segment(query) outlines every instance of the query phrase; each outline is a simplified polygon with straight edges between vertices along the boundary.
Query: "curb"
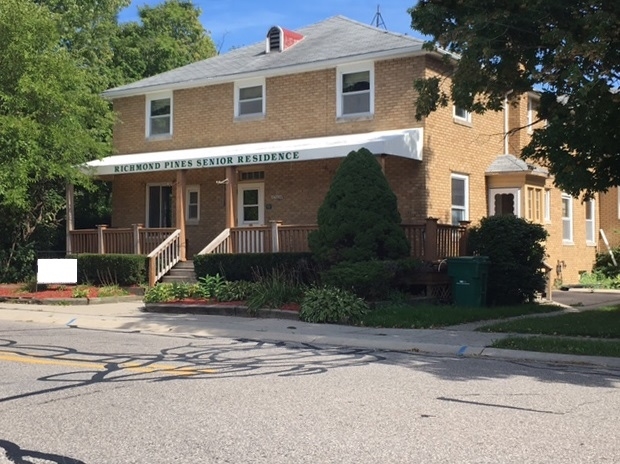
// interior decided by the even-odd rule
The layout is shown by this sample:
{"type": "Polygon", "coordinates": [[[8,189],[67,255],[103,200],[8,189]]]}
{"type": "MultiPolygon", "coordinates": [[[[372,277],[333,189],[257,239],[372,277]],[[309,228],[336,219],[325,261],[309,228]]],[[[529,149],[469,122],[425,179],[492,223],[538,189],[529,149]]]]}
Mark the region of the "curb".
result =
{"type": "Polygon", "coordinates": [[[46,299],[22,297],[1,297],[0,302],[5,303],[35,305],[47,305],[70,306],[88,305],[114,303],[118,303],[136,301],[141,301],[143,297],[139,295],[126,295],[124,296],[107,297],[85,298],[46,298],[46,299]]]}
{"type": "Polygon", "coordinates": [[[255,312],[251,312],[247,306],[239,305],[223,305],[219,304],[207,305],[177,304],[178,303],[146,303],[144,306],[144,312],[182,314],[207,315],[230,316],[254,318],[274,318],[292,320],[299,320],[299,313],[295,311],[275,309],[260,309],[255,312]]]}

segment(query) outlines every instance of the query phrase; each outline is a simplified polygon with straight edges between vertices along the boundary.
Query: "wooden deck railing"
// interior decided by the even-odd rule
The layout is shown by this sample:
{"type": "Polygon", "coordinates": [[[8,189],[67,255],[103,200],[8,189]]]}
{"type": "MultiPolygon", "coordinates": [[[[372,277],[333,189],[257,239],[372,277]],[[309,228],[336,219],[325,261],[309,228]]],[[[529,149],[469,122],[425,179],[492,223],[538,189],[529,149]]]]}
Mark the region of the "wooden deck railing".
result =
{"type": "Polygon", "coordinates": [[[138,224],[134,224],[131,228],[108,228],[104,225],[99,226],[95,229],[90,229],[74,230],[69,232],[71,240],[71,249],[67,250],[72,254],[92,253],[97,254],[109,254],[113,253],[126,254],[148,254],[152,251],[167,238],[177,230],[173,228],[145,228],[138,224]]]}
{"type": "MultiPolygon", "coordinates": [[[[317,229],[318,225],[283,225],[279,222],[272,222],[271,226],[262,226],[235,228],[226,229],[198,254],[219,253],[257,253],[280,252],[309,252],[308,241],[309,233],[317,229]]],[[[464,254],[466,227],[442,224],[438,224],[437,220],[430,218],[424,222],[412,224],[401,224],[411,248],[411,256],[429,261],[434,261],[464,254]]]]}
{"type": "Polygon", "coordinates": [[[149,286],[152,287],[176,264],[180,261],[181,240],[180,240],[181,230],[176,230],[152,251],[148,254],[149,264],[149,286]]]}

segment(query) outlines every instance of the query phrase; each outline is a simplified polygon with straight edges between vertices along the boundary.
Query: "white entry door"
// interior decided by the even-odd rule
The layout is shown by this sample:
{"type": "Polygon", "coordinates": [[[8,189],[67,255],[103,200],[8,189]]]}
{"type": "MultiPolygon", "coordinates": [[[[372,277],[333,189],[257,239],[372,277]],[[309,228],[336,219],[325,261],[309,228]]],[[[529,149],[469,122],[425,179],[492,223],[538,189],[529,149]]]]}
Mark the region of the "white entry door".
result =
{"type": "Polygon", "coordinates": [[[264,184],[260,183],[245,183],[243,184],[238,184],[238,210],[237,214],[238,220],[238,227],[242,227],[247,228],[239,232],[239,243],[237,243],[237,249],[241,252],[258,253],[264,250],[265,231],[259,230],[252,230],[251,226],[257,226],[264,225],[264,184]]]}

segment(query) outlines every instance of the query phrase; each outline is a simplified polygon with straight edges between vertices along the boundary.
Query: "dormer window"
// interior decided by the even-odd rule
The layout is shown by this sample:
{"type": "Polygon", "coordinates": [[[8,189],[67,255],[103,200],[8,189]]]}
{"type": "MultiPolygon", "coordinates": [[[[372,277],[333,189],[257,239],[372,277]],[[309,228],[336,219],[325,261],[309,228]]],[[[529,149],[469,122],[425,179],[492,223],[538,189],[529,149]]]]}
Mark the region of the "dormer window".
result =
{"type": "Polygon", "coordinates": [[[266,53],[275,52],[281,52],[303,39],[302,35],[292,31],[276,26],[269,28],[266,39],[266,53]]]}

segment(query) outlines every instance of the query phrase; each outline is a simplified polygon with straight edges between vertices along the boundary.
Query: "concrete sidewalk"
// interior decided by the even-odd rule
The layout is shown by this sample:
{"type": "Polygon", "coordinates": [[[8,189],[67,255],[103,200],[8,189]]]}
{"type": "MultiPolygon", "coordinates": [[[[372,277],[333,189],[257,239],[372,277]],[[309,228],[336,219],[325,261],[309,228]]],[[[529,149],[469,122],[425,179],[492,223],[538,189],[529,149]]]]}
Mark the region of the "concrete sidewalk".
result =
{"type": "MultiPolygon", "coordinates": [[[[487,348],[494,340],[506,338],[509,334],[474,332],[474,328],[482,324],[470,324],[433,330],[371,328],[325,324],[315,324],[283,319],[184,314],[170,314],[143,312],[143,303],[137,300],[115,303],[82,306],[28,305],[9,303],[0,303],[0,320],[61,325],[72,328],[165,334],[189,334],[195,336],[237,338],[267,341],[280,341],[325,346],[340,346],[457,356],[474,356],[562,363],[581,363],[620,368],[620,359],[507,350],[487,348]]],[[[615,293],[611,301],[620,305],[620,293],[615,293]]],[[[595,298],[609,305],[610,299],[599,295],[595,298]]],[[[584,298],[577,296],[580,301],[584,298]]]]}

